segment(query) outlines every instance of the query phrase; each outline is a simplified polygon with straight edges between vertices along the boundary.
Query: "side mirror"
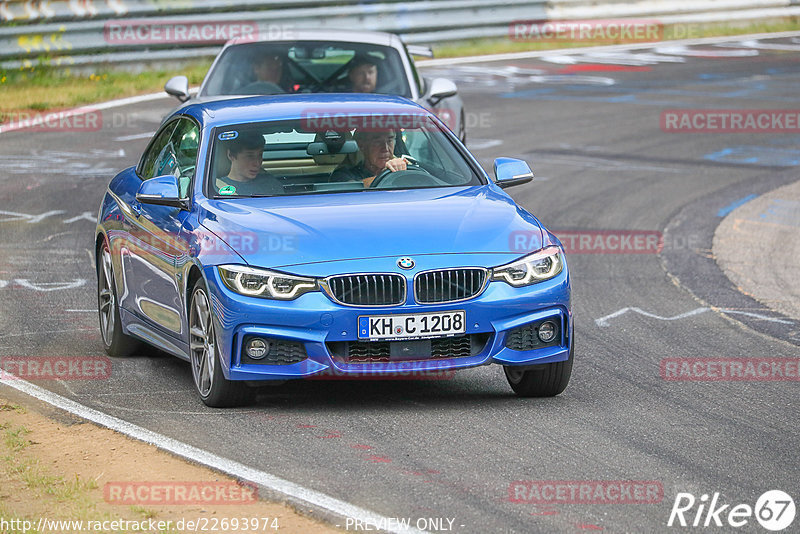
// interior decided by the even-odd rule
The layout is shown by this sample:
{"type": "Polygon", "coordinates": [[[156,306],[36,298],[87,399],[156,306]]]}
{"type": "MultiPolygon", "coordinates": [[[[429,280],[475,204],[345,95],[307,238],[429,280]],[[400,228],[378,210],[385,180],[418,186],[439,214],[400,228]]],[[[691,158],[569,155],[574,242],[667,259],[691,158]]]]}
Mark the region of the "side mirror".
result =
{"type": "Polygon", "coordinates": [[[505,188],[530,182],[534,176],[527,162],[518,159],[501,157],[494,160],[494,172],[496,180],[496,184],[501,188],[505,188]]]}
{"type": "Polygon", "coordinates": [[[409,54],[428,58],[434,58],[434,52],[430,46],[422,45],[416,45],[410,44],[406,46],[406,48],[409,54]]]}
{"type": "Polygon", "coordinates": [[[140,203],[147,204],[175,207],[182,209],[187,209],[187,201],[179,199],[179,187],[178,180],[175,176],[169,175],[163,175],[147,180],[142,183],[137,191],[136,198],[140,203]]]}
{"type": "Polygon", "coordinates": [[[189,100],[189,91],[188,78],[185,76],[176,76],[172,78],[165,84],[164,89],[166,93],[177,98],[182,102],[189,100]]]}
{"type": "Polygon", "coordinates": [[[430,83],[430,92],[429,101],[432,106],[436,105],[443,99],[457,94],[457,86],[451,80],[443,78],[435,78],[430,83]]]}

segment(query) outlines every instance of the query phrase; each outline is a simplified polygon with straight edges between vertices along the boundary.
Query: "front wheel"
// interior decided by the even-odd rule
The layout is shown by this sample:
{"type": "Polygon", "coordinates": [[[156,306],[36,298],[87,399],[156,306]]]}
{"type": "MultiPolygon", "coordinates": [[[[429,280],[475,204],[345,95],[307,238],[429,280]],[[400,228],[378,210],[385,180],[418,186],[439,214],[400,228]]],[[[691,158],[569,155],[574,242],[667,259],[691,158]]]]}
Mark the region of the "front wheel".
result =
{"type": "Polygon", "coordinates": [[[198,393],[202,401],[209,407],[229,407],[243,404],[248,398],[248,389],[244,383],[227,380],[222,371],[218,357],[216,337],[210,302],[204,281],[199,279],[193,289],[189,309],[190,347],[190,360],[194,382],[198,393]]]}
{"type": "Polygon", "coordinates": [[[98,287],[97,291],[100,328],[104,349],[109,356],[116,357],[124,357],[130,355],[140,347],[140,343],[135,339],[123,333],[118,301],[116,295],[111,254],[108,243],[104,242],[98,254],[97,263],[98,287]]]}
{"type": "Polygon", "coordinates": [[[573,342],[567,361],[539,365],[534,368],[523,369],[513,366],[504,366],[504,370],[508,383],[517,395],[521,397],[548,397],[555,396],[564,391],[570,380],[573,362],[574,346],[573,342]]]}

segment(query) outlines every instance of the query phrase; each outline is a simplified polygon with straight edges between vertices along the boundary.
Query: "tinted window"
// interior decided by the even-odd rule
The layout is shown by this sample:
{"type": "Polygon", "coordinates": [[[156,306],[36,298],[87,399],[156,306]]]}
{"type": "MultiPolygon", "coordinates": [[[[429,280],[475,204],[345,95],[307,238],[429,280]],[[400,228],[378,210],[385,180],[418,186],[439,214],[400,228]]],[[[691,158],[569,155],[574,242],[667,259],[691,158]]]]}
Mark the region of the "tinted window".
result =
{"type": "Polygon", "coordinates": [[[178,122],[174,121],[169,123],[157,134],[145,153],[142,160],[139,171],[139,176],[144,180],[150,179],[156,177],[156,161],[162,159],[172,132],[173,132],[178,122]]]}
{"type": "Polygon", "coordinates": [[[303,120],[279,121],[228,126],[216,129],[213,140],[210,185],[206,195],[213,197],[230,198],[253,196],[272,196],[340,192],[369,191],[381,189],[407,189],[479,185],[485,182],[427,113],[420,110],[420,114],[412,116],[380,116],[376,122],[376,115],[347,117],[349,128],[334,128],[318,115],[303,120]],[[385,172],[387,163],[395,158],[402,158],[407,162],[405,171],[385,172]]]}
{"type": "Polygon", "coordinates": [[[199,127],[192,120],[183,118],[171,123],[159,133],[144,157],[140,177],[145,180],[164,175],[173,175],[179,179],[180,193],[182,199],[187,197],[192,178],[195,172],[199,139],[199,127]]]}
{"type": "Polygon", "coordinates": [[[371,85],[360,87],[375,87],[370,92],[410,96],[409,85],[399,52],[391,47],[358,43],[321,42],[304,41],[279,43],[246,43],[227,47],[209,74],[201,96],[319,92],[369,92],[365,90],[359,91],[353,82],[359,68],[371,71],[374,78],[371,85]]]}

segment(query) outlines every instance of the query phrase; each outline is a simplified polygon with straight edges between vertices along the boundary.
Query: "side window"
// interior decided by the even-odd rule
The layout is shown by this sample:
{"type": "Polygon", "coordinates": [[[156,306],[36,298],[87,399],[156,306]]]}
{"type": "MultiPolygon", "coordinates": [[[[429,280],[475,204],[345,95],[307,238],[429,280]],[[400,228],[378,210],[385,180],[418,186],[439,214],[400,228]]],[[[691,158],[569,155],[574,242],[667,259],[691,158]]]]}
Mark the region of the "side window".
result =
{"type": "Polygon", "coordinates": [[[157,162],[162,159],[171,135],[175,128],[177,122],[171,122],[159,133],[149,147],[143,158],[139,171],[139,175],[142,180],[147,180],[159,176],[157,162]]]}
{"type": "Polygon", "coordinates": [[[188,119],[179,119],[168,126],[157,136],[143,159],[141,171],[141,178],[145,180],[164,175],[173,175],[179,179],[179,191],[181,198],[187,198],[190,185],[195,172],[196,163],[199,140],[199,127],[192,121],[188,119]]]}
{"type": "Polygon", "coordinates": [[[184,198],[188,197],[190,184],[195,173],[200,134],[198,125],[189,119],[181,119],[170,139],[169,146],[175,162],[175,168],[171,173],[179,179],[179,189],[180,197],[184,198]]]}

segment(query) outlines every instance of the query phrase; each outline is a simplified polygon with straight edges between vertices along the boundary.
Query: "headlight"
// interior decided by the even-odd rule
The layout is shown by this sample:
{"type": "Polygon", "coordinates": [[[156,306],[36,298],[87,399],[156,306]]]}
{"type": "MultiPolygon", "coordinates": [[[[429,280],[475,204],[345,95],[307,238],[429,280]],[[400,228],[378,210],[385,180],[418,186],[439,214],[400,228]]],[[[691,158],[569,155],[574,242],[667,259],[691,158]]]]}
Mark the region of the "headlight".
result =
{"type": "Polygon", "coordinates": [[[560,247],[551,246],[534,253],[512,263],[497,267],[492,270],[492,280],[503,281],[515,287],[526,286],[552,278],[559,274],[563,268],[563,264],[560,247]]]}
{"type": "Polygon", "coordinates": [[[305,293],[317,290],[318,286],[316,279],[289,275],[268,270],[234,265],[217,266],[221,277],[226,286],[232,290],[243,295],[282,300],[292,300],[305,293]]]}

